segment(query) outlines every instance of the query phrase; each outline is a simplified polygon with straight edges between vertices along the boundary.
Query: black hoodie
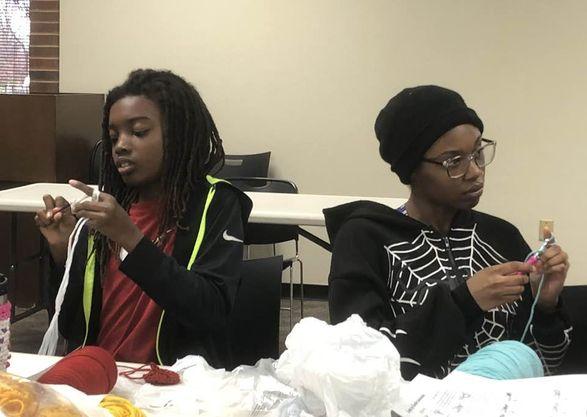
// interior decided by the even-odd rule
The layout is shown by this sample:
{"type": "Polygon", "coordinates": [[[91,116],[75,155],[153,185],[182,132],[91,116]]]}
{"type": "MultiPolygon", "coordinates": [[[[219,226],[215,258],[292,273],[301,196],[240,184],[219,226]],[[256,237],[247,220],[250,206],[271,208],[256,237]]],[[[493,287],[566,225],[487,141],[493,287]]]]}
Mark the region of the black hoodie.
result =
{"type": "MultiPolygon", "coordinates": [[[[225,182],[219,182],[212,186],[209,181],[200,181],[193,193],[181,223],[189,227],[178,229],[172,255],[168,256],[145,236],[121,264],[119,269],[138,286],[166,312],[160,322],[157,338],[158,353],[163,364],[171,365],[178,359],[190,354],[202,355],[209,364],[217,368],[228,366],[231,362],[231,354],[229,350],[227,321],[234,302],[240,279],[243,251],[242,237],[252,205],[251,200],[241,191],[225,182]],[[201,247],[191,268],[187,268],[201,225],[205,227],[201,247]],[[215,193],[207,211],[206,224],[201,221],[211,186],[215,187],[215,193]]],[[[102,289],[100,275],[99,261],[95,263],[94,272],[89,280],[86,270],[88,234],[87,229],[82,231],[78,244],[75,248],[67,289],[59,317],[59,331],[68,341],[68,350],[73,350],[85,344],[90,345],[96,344],[101,327],[110,323],[100,323],[102,300],[102,289]],[[85,311],[85,287],[90,290],[88,317],[85,311]]],[[[62,271],[55,271],[60,280],[62,271]]]]}
{"type": "MultiPolygon", "coordinates": [[[[501,219],[475,211],[463,211],[456,216],[447,235],[443,235],[434,229],[389,207],[369,201],[359,201],[324,210],[329,238],[333,245],[329,287],[330,318],[334,325],[357,313],[372,327],[387,335],[401,354],[403,378],[411,379],[419,373],[442,378],[481,347],[499,340],[520,339],[528,319],[533,298],[528,284],[520,301],[483,312],[471,295],[465,281],[481,269],[510,261],[523,261],[531,250],[516,227],[501,219]]],[[[560,303],[553,314],[545,314],[536,309],[532,325],[524,341],[536,351],[543,364],[546,374],[552,373],[562,360],[570,342],[571,325],[560,303]]]]}

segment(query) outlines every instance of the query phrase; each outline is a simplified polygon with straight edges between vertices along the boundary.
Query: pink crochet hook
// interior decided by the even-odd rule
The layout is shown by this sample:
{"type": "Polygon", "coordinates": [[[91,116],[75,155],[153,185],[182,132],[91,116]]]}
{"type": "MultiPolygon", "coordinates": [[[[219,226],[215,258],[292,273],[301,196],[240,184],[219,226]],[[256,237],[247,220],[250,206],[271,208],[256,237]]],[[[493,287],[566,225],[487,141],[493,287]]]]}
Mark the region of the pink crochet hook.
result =
{"type": "MultiPolygon", "coordinates": [[[[542,255],[546,250],[548,247],[555,243],[555,239],[553,235],[548,238],[547,237],[537,251],[533,252],[526,260],[525,262],[531,265],[536,265],[542,255]]],[[[517,275],[522,275],[522,273],[518,271],[517,275]]]]}

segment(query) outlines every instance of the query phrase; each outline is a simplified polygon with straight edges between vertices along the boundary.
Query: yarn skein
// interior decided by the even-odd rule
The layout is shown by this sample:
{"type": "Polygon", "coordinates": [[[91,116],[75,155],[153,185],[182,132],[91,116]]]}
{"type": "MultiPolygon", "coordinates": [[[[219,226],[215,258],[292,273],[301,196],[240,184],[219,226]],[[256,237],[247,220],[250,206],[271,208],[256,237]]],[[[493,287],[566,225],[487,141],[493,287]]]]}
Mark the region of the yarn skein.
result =
{"type": "Polygon", "coordinates": [[[108,395],[101,401],[100,406],[108,411],[112,416],[117,417],[145,417],[145,415],[140,409],[136,407],[129,401],[121,397],[116,396],[112,395],[108,395]]]}
{"type": "Polygon", "coordinates": [[[520,342],[512,340],[500,341],[484,347],[473,354],[454,370],[491,379],[498,380],[521,379],[526,378],[543,377],[544,375],[542,364],[536,353],[528,346],[520,342]]]}
{"type": "Polygon", "coordinates": [[[110,392],[116,383],[118,374],[115,360],[110,353],[100,347],[92,346],[87,346],[74,351],[62,359],[38,378],[38,382],[46,384],[61,384],[71,386],[89,395],[106,394],[110,392]]]}

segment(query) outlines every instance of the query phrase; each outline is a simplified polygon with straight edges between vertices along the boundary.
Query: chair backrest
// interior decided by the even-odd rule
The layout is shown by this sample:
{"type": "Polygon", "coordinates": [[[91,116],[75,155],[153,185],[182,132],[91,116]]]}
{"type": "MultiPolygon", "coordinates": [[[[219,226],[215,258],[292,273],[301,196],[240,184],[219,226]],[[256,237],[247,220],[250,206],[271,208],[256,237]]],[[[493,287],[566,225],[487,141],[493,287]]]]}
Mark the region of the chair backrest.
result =
{"type": "Polygon", "coordinates": [[[232,368],[242,364],[253,365],[261,358],[272,358],[277,359],[279,354],[279,335],[282,269],[283,259],[282,255],[273,257],[247,260],[243,261],[241,280],[229,323],[229,331],[233,363],[232,368]]]}
{"type": "Polygon", "coordinates": [[[267,152],[263,153],[246,155],[226,155],[224,165],[215,175],[216,177],[225,179],[229,177],[267,177],[271,152],[267,152]]]}
{"type": "MultiPolygon", "coordinates": [[[[293,240],[297,241],[299,236],[298,227],[294,225],[258,224],[254,223],[250,223],[246,226],[244,244],[272,244],[291,241],[293,240]]],[[[282,193],[298,194],[298,189],[296,184],[288,180],[277,179],[262,177],[238,177],[234,178],[226,178],[232,184],[243,191],[282,193]]]]}
{"type": "Polygon", "coordinates": [[[585,312],[585,300],[587,300],[587,285],[580,285],[578,286],[565,286],[561,294],[563,304],[573,327],[573,331],[571,335],[571,343],[560,367],[557,371],[557,374],[587,374],[587,315],[585,312]]]}
{"type": "Polygon", "coordinates": [[[89,168],[89,176],[88,176],[90,184],[98,184],[102,162],[103,144],[103,140],[98,140],[92,148],[90,155],[89,168]]]}

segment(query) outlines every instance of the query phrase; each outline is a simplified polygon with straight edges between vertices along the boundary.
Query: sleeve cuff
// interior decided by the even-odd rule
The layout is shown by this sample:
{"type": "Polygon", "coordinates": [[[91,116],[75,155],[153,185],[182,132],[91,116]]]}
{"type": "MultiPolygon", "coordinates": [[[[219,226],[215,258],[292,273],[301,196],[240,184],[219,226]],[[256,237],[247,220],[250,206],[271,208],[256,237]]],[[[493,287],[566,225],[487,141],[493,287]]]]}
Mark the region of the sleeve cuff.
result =
{"type": "Polygon", "coordinates": [[[458,286],[452,291],[452,297],[455,302],[462,312],[468,325],[480,318],[484,314],[483,311],[472,296],[466,283],[463,283],[458,286]]]}
{"type": "Polygon", "coordinates": [[[157,271],[166,255],[157,247],[153,243],[149,238],[143,237],[132,252],[128,253],[120,265],[119,269],[139,285],[145,279],[151,275],[153,271],[157,271]]]}
{"type": "Polygon", "coordinates": [[[554,310],[549,312],[545,312],[541,310],[538,307],[535,309],[533,321],[536,326],[542,329],[554,328],[558,329],[558,325],[559,321],[564,309],[562,298],[559,296],[558,302],[554,310]]]}

